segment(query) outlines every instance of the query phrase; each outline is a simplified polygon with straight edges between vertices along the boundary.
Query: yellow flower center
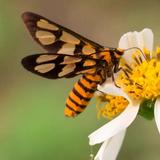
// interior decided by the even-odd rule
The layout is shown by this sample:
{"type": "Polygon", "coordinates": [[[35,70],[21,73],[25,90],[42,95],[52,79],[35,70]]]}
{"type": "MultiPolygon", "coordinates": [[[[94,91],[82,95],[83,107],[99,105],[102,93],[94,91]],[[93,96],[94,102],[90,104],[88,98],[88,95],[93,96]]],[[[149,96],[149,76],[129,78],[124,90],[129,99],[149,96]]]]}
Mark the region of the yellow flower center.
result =
{"type": "Polygon", "coordinates": [[[96,98],[98,99],[97,103],[97,106],[96,106],[98,113],[98,118],[100,118],[100,116],[110,119],[111,119],[118,115],[127,107],[128,103],[128,102],[124,97],[120,96],[115,96],[104,94],[102,94],[96,98]],[[107,102],[107,104],[101,106],[102,102],[107,102]]]}
{"type": "Polygon", "coordinates": [[[152,53],[152,55],[148,50],[144,49],[143,51],[144,55],[142,55],[138,52],[135,52],[133,55],[133,63],[131,64],[124,63],[122,67],[123,69],[123,73],[119,75],[118,80],[117,78],[116,82],[131,98],[135,100],[148,99],[154,100],[155,99],[159,96],[160,96],[160,48],[157,48],[156,53],[152,53]]]}
{"type": "MultiPolygon", "coordinates": [[[[150,53],[149,50],[145,49],[144,48],[143,53],[137,51],[132,54],[132,62],[129,64],[122,59],[121,65],[122,67],[122,71],[116,80],[116,84],[122,89],[134,100],[142,100],[146,99],[154,101],[159,95],[160,97],[160,48],[157,48],[156,52],[150,53]]],[[[98,98],[97,107],[98,113],[98,117],[102,116],[106,118],[111,119],[118,115],[126,108],[129,103],[124,97],[120,96],[114,96],[105,94],[101,94],[98,98]],[[102,102],[107,102],[105,105],[101,106],[102,102]]]]}

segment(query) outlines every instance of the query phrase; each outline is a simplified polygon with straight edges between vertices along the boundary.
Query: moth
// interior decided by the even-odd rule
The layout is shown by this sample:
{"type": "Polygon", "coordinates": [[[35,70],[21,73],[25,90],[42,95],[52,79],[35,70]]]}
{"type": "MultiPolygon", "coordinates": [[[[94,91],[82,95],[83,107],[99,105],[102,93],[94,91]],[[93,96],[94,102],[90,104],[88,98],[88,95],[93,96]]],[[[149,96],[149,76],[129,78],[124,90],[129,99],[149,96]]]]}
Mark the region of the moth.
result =
{"type": "Polygon", "coordinates": [[[124,52],[124,49],[114,48],[107,48],[84,37],[48,19],[34,13],[29,12],[25,12],[22,16],[24,22],[34,40],[44,48],[48,53],[43,53],[32,55],[27,56],[22,59],[22,64],[24,68],[33,73],[38,75],[49,79],[70,78],[80,75],[82,75],[80,79],[76,82],[66,101],[66,106],[64,112],[66,116],[70,117],[74,117],[84,111],[94,93],[97,89],[97,85],[102,83],[109,77],[113,77],[113,74],[119,71],[119,63],[120,59],[124,52]]]}

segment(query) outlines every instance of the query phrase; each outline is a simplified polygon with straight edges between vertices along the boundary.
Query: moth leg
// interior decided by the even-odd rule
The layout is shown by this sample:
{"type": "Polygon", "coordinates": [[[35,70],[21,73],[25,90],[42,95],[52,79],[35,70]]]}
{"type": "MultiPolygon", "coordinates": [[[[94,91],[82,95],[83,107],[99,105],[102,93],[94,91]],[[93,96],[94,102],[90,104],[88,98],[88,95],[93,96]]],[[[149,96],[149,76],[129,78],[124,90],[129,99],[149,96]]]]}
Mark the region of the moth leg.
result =
{"type": "Polygon", "coordinates": [[[120,88],[120,85],[119,87],[115,80],[114,75],[113,73],[112,75],[112,81],[113,81],[115,86],[118,88],[120,88]]]}
{"type": "Polygon", "coordinates": [[[118,72],[123,69],[121,68],[123,67],[119,67],[117,71],[118,72]]]}

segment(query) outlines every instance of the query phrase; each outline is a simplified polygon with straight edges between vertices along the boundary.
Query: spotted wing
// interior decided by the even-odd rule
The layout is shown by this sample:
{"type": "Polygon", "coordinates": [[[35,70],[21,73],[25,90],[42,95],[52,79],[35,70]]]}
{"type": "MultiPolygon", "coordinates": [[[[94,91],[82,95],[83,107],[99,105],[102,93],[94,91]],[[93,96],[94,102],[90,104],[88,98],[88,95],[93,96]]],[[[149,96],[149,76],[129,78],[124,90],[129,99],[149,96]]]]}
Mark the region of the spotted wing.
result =
{"type": "Polygon", "coordinates": [[[53,53],[72,55],[77,55],[81,54],[86,55],[97,53],[98,53],[103,50],[104,50],[104,47],[90,40],[89,40],[82,36],[62,26],[43,17],[34,13],[29,12],[25,12],[22,16],[23,20],[32,36],[41,46],[49,52],[55,52],[53,53]]]}
{"type": "Polygon", "coordinates": [[[81,74],[87,73],[88,74],[94,74],[101,65],[103,61],[96,59],[91,58],[87,56],[81,56],[60,54],[54,54],[49,53],[45,54],[37,54],[28,56],[22,59],[22,64],[27,70],[32,72],[33,73],[41,76],[46,78],[53,79],[66,77],[64,78],[70,78],[78,75],[81,74]]]}

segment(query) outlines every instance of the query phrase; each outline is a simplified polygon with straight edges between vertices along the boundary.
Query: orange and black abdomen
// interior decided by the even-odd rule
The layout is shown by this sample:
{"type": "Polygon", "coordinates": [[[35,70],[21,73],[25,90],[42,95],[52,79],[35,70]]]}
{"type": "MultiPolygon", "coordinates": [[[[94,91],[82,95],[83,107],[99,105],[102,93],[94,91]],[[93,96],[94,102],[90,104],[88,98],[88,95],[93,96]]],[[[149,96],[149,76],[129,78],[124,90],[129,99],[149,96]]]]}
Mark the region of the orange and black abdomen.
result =
{"type": "Polygon", "coordinates": [[[66,116],[70,117],[74,117],[78,114],[79,114],[84,111],[84,110],[88,104],[90,100],[93,96],[94,92],[96,91],[97,85],[101,83],[102,81],[102,79],[100,75],[94,75],[84,74],[79,80],[79,81],[75,83],[74,87],[70,93],[69,92],[69,96],[66,101],[66,106],[64,112],[66,116]]]}

